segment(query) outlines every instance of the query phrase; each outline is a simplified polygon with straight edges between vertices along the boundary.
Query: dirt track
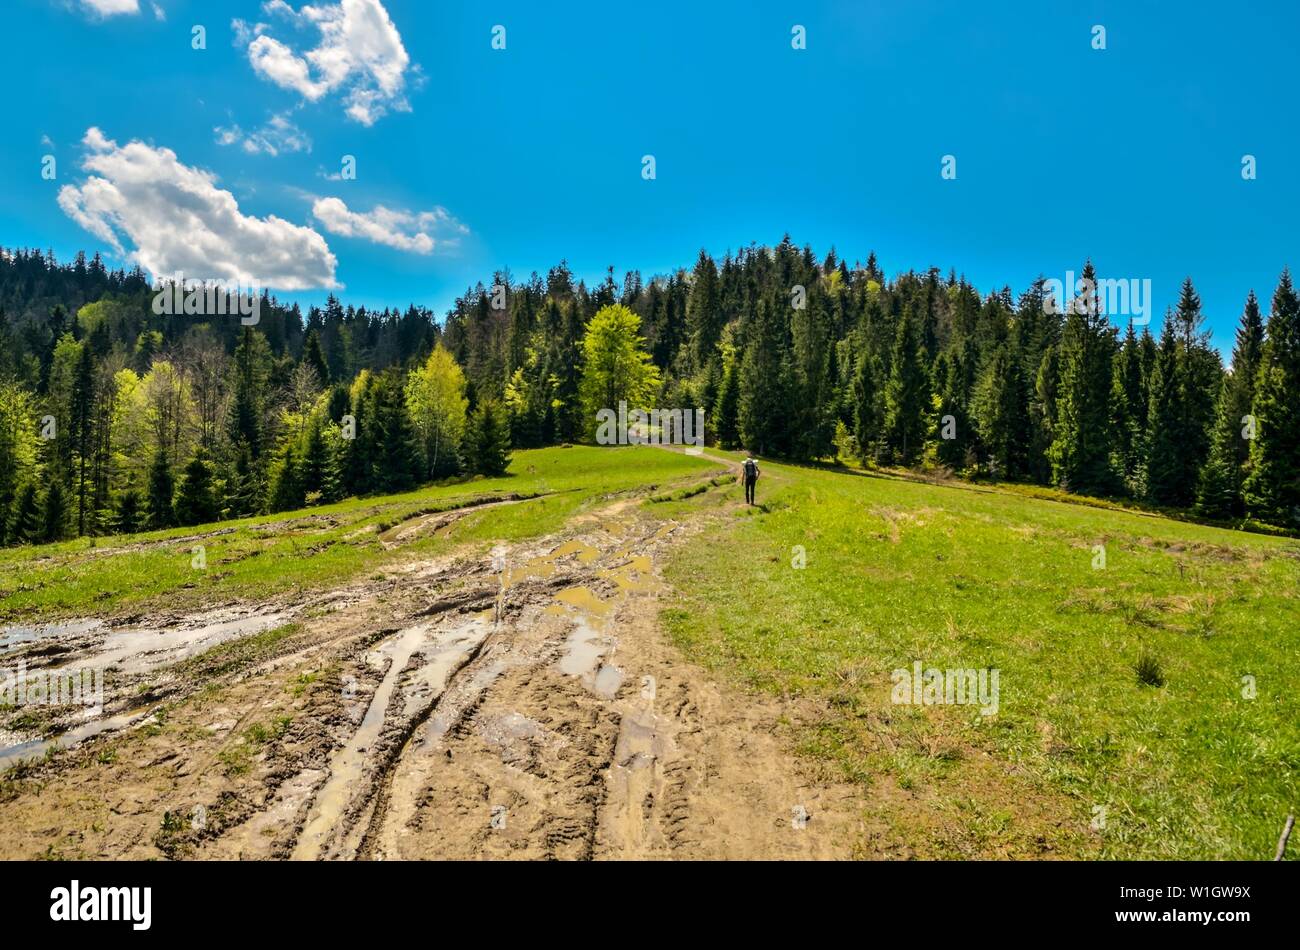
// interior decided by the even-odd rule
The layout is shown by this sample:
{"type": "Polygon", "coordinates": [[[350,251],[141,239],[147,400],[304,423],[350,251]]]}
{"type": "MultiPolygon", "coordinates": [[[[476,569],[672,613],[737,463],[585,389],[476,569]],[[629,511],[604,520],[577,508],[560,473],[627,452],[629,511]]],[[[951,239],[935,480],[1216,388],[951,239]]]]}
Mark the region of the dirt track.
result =
{"type": "MultiPolygon", "coordinates": [[[[574,520],[565,533],[517,548],[498,548],[487,559],[405,563],[380,577],[300,602],[231,607],[227,613],[295,619],[294,632],[253,656],[205,660],[203,636],[173,638],[163,653],[150,637],[78,632],[77,654],[110,656],[148,703],[121,712],[121,729],[64,751],[47,763],[18,770],[0,790],[0,856],[355,859],[450,858],[844,858],[861,838],[859,792],[850,786],[811,780],[790,753],[782,718],[798,717],[796,709],[718,685],[668,643],[656,620],[667,591],[658,575],[665,553],[693,528],[654,517],[653,507],[625,498],[574,520]]],[[[393,545],[427,530],[448,531],[455,519],[444,517],[396,527],[382,541],[393,545]]]]}

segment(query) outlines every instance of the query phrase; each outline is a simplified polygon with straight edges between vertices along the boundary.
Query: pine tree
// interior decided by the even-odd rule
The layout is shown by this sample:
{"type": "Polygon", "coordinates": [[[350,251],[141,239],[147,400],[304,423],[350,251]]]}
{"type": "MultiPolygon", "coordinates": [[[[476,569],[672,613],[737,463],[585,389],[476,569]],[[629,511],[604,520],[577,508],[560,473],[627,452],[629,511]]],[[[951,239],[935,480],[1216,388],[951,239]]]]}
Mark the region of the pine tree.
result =
{"type": "Polygon", "coordinates": [[[875,364],[871,354],[864,348],[859,354],[852,382],[851,397],[853,413],[853,433],[864,465],[873,459],[880,439],[883,413],[882,397],[878,383],[879,369],[875,364]]]}
{"type": "Polygon", "coordinates": [[[316,373],[318,383],[323,387],[329,387],[331,380],[331,375],[320,341],[316,328],[312,328],[307,334],[304,344],[302,362],[310,366],[316,373]]]}
{"type": "Polygon", "coordinates": [[[982,373],[973,397],[972,410],[980,439],[995,475],[1005,478],[1017,478],[1028,474],[1029,435],[1028,390],[1019,355],[1011,343],[1004,343],[995,350],[982,373]]]}
{"type": "Polygon", "coordinates": [[[1253,290],[1248,296],[1237,332],[1232,359],[1232,372],[1224,381],[1217,403],[1209,457],[1201,473],[1196,502],[1197,511],[1207,516],[1222,518],[1244,515],[1244,502],[1241,495],[1253,426],[1250,416],[1256,380],[1264,342],[1264,326],[1253,290]]]}
{"type": "Polygon", "coordinates": [[[184,470],[177,493],[174,508],[176,523],[184,527],[217,521],[220,513],[214,491],[212,468],[201,449],[194,454],[184,470]]]}
{"type": "Polygon", "coordinates": [[[1059,362],[1057,344],[1046,346],[1033,378],[1033,396],[1030,402],[1029,411],[1031,432],[1030,437],[1030,474],[1034,481],[1040,484],[1050,484],[1052,474],[1049,453],[1053,441],[1056,422],[1057,398],[1059,378],[1059,362]]]}
{"type": "Polygon", "coordinates": [[[884,443],[893,460],[903,465],[911,465],[921,456],[927,425],[926,416],[930,398],[928,377],[922,364],[922,355],[915,322],[906,311],[898,324],[891,356],[891,370],[885,389],[885,406],[884,443]]]}
{"type": "Polygon", "coordinates": [[[374,490],[389,492],[407,491],[416,485],[420,476],[420,458],[416,435],[407,408],[402,379],[399,371],[389,370],[376,377],[371,393],[373,404],[371,411],[375,433],[374,455],[371,461],[371,482],[374,490]]]}
{"type": "Polygon", "coordinates": [[[76,450],[77,526],[77,535],[85,535],[87,528],[87,494],[92,453],[95,439],[95,390],[94,359],[91,347],[84,343],[81,347],[72,389],[69,410],[70,438],[76,450]]]}
{"type": "Polygon", "coordinates": [[[1148,401],[1143,374],[1140,345],[1130,322],[1115,365],[1112,386],[1112,420],[1115,437],[1114,446],[1116,469],[1130,492],[1137,492],[1141,486],[1145,465],[1146,430],[1148,401]]]}
{"type": "Polygon", "coordinates": [[[330,464],[330,452],[322,421],[317,417],[313,417],[309,422],[303,449],[301,473],[305,494],[323,493],[327,486],[330,464]]]}
{"type": "Polygon", "coordinates": [[[1071,303],[1062,332],[1059,354],[1059,372],[1053,440],[1048,452],[1054,483],[1072,492],[1102,495],[1112,494],[1119,487],[1111,464],[1112,452],[1111,408],[1112,366],[1116,332],[1101,312],[1096,292],[1096,274],[1089,261],[1082,270],[1084,292],[1071,303]]]}
{"type": "Polygon", "coordinates": [[[738,421],[739,399],[739,370],[734,360],[725,366],[720,384],[713,415],[716,438],[720,446],[727,449],[735,447],[739,442],[738,421]]]}
{"type": "Polygon", "coordinates": [[[41,530],[41,541],[52,542],[64,539],[68,532],[68,502],[61,479],[52,479],[43,502],[40,518],[41,530]]]}
{"type": "Polygon", "coordinates": [[[139,492],[133,489],[128,489],[119,497],[117,509],[116,528],[121,533],[128,534],[137,532],[140,528],[142,520],[141,505],[141,500],[139,492]]]}
{"type": "Polygon", "coordinates": [[[256,513],[260,507],[260,494],[250,450],[247,444],[241,441],[234,448],[234,464],[226,478],[223,504],[225,517],[233,519],[245,517],[256,513]]]}
{"type": "Polygon", "coordinates": [[[1178,487],[1175,483],[1181,471],[1179,440],[1178,382],[1178,343],[1171,314],[1167,313],[1161,332],[1159,346],[1149,385],[1149,404],[1148,419],[1149,445],[1147,459],[1147,491],[1149,499],[1161,504],[1173,504],[1178,487]]]}
{"type": "Polygon", "coordinates": [[[1288,271],[1284,271],[1274,294],[1266,329],[1266,341],[1260,361],[1253,404],[1256,435],[1250,447],[1249,472],[1243,490],[1247,510],[1252,517],[1282,525],[1300,525],[1300,405],[1300,305],[1288,271]]]}
{"type": "Polygon", "coordinates": [[[29,543],[41,540],[41,508],[36,483],[28,481],[18,492],[11,514],[7,532],[10,543],[29,543]]]}
{"type": "Polygon", "coordinates": [[[795,456],[803,458],[820,458],[832,453],[834,431],[831,328],[826,294],[818,284],[812,288],[803,308],[794,310],[791,316],[791,348],[793,399],[788,416],[791,429],[791,451],[795,456]]]}
{"type": "Polygon", "coordinates": [[[738,420],[739,434],[746,448],[763,456],[784,455],[789,449],[789,435],[786,417],[790,410],[790,369],[785,329],[769,301],[765,298],[759,302],[757,315],[749,330],[750,339],[741,362],[739,379],[738,420]]]}
{"type": "Polygon", "coordinates": [[[1152,408],[1149,417],[1150,448],[1147,477],[1147,495],[1158,504],[1186,507],[1194,502],[1201,470],[1209,453],[1211,424],[1222,372],[1218,356],[1210,347],[1207,335],[1200,331],[1201,320],[1200,301],[1188,279],[1183,286],[1177,310],[1166,319],[1151,389],[1152,408]]]}
{"type": "Polygon", "coordinates": [[[267,507],[271,513],[297,509],[305,506],[305,493],[300,462],[296,455],[292,445],[288,445],[272,465],[270,470],[267,507]]]}
{"type": "Polygon", "coordinates": [[[463,450],[466,466],[470,472],[491,477],[505,474],[510,462],[510,438],[508,421],[502,408],[494,400],[485,400],[470,414],[465,431],[465,442],[463,450]]]}
{"type": "Polygon", "coordinates": [[[263,434],[262,417],[264,398],[265,377],[259,343],[265,348],[265,341],[250,327],[244,327],[240,342],[235,351],[232,364],[233,394],[229,409],[228,428],[231,441],[237,443],[241,441],[248,446],[252,458],[256,460],[261,455],[263,434]]]}
{"type": "Polygon", "coordinates": [[[964,388],[964,368],[957,351],[941,353],[935,365],[934,378],[939,384],[940,401],[935,420],[936,457],[940,463],[953,470],[959,470],[967,466],[968,457],[973,441],[972,426],[965,407],[964,388]]]}
{"type": "Polygon", "coordinates": [[[173,504],[174,486],[170,465],[166,451],[160,447],[156,452],[148,474],[148,490],[147,503],[149,527],[154,529],[170,527],[176,523],[173,504]]]}
{"type": "Polygon", "coordinates": [[[345,438],[343,473],[343,485],[345,493],[357,495],[372,491],[372,476],[377,429],[373,415],[375,403],[374,378],[368,370],[363,370],[354,381],[350,391],[351,402],[350,415],[354,418],[350,438],[345,438]]]}
{"type": "Polygon", "coordinates": [[[720,307],[718,274],[715,263],[705,250],[701,250],[694,269],[686,310],[686,329],[689,336],[692,364],[695,369],[703,369],[710,363],[715,353],[722,329],[723,321],[720,307]]]}

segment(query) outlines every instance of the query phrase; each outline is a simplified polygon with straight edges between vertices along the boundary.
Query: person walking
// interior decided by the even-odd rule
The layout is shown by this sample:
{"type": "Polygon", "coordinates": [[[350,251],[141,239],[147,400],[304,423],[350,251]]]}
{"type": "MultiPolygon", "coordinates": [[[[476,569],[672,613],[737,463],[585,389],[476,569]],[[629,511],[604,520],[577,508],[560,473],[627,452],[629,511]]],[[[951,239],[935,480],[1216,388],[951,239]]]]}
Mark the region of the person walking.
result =
{"type": "Polygon", "coordinates": [[[754,506],[756,483],[760,474],[759,467],[751,451],[742,464],[742,477],[745,489],[746,503],[754,506]]]}

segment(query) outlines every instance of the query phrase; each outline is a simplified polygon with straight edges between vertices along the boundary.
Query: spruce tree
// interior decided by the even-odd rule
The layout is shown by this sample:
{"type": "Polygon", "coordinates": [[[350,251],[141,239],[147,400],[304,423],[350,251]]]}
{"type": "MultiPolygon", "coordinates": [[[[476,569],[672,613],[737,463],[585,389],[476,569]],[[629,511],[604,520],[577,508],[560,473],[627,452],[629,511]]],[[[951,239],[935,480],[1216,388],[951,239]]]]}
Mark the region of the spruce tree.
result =
{"type": "Polygon", "coordinates": [[[776,456],[787,454],[789,448],[790,380],[790,364],[786,332],[782,319],[765,297],[759,303],[756,317],[749,330],[750,339],[741,362],[738,408],[739,434],[745,447],[759,455],[776,456]]]}
{"type": "Polygon", "coordinates": [[[134,489],[127,489],[119,498],[117,507],[116,528],[120,533],[129,534],[138,531],[142,522],[141,501],[139,492],[134,489]]]}
{"type": "MultiPolygon", "coordinates": [[[[371,460],[371,481],[374,489],[387,492],[398,492],[410,490],[419,481],[420,461],[418,441],[408,413],[401,375],[397,370],[389,370],[378,376],[372,389],[375,436],[374,455],[371,460]]],[[[506,423],[508,439],[508,419],[506,423]]]]}
{"type": "Polygon", "coordinates": [[[331,374],[324,355],[317,330],[313,327],[307,334],[304,344],[302,362],[310,366],[316,373],[318,383],[324,388],[328,388],[331,381],[331,374]]]}
{"type": "Polygon", "coordinates": [[[915,322],[908,311],[904,313],[898,324],[891,356],[891,368],[884,396],[885,409],[884,442],[890,457],[899,464],[910,465],[919,459],[923,449],[927,423],[926,416],[930,398],[928,376],[922,364],[922,353],[915,322]]]}
{"type": "Polygon", "coordinates": [[[939,462],[950,469],[957,471],[967,467],[969,454],[973,446],[973,428],[966,409],[964,367],[958,353],[954,350],[940,354],[935,364],[934,377],[938,384],[940,401],[934,424],[935,455],[939,462]]]}
{"type": "Polygon", "coordinates": [[[1266,341],[1261,357],[1253,403],[1256,436],[1250,447],[1249,472],[1243,490],[1246,507],[1252,517],[1286,526],[1300,526],[1300,412],[1300,305],[1288,271],[1284,271],[1274,294],[1266,329],[1266,341]]]}
{"type": "Polygon", "coordinates": [[[241,440],[234,448],[234,462],[226,478],[223,503],[225,517],[234,519],[246,517],[255,513],[260,509],[260,493],[251,453],[247,444],[241,440]]]}
{"type": "Polygon", "coordinates": [[[1166,317],[1150,395],[1149,431],[1150,447],[1147,472],[1147,494],[1155,503],[1186,508],[1194,502],[1201,470],[1209,453],[1211,425],[1222,372],[1217,354],[1210,348],[1207,335],[1201,331],[1200,301],[1188,279],[1183,286],[1177,310],[1166,317]]]}
{"type": "Polygon", "coordinates": [[[154,529],[170,527],[176,523],[173,504],[174,484],[169,461],[165,450],[161,446],[156,452],[148,473],[148,483],[147,506],[149,527],[154,529]]]}
{"type": "Polygon", "coordinates": [[[29,543],[39,541],[41,537],[41,507],[36,483],[28,481],[18,492],[10,517],[8,528],[9,543],[29,543]]]}
{"type": "Polygon", "coordinates": [[[703,369],[711,362],[715,354],[723,324],[720,306],[718,273],[714,262],[705,250],[701,250],[694,269],[686,310],[686,330],[689,336],[691,358],[694,369],[703,369]]]}
{"type": "Polygon", "coordinates": [[[69,409],[70,437],[76,453],[77,535],[84,535],[87,530],[87,495],[95,434],[95,377],[94,356],[90,345],[82,343],[74,378],[69,409]]]}
{"type": "Polygon", "coordinates": [[[261,455],[263,434],[262,417],[264,398],[265,377],[259,345],[261,338],[251,327],[245,327],[233,357],[232,374],[233,393],[229,408],[228,429],[231,441],[237,443],[241,441],[248,446],[252,458],[256,460],[261,455]]]}
{"type": "Polygon", "coordinates": [[[1143,374],[1140,345],[1130,322],[1115,364],[1112,388],[1112,418],[1114,429],[1115,466],[1129,491],[1136,493],[1141,487],[1145,461],[1146,429],[1148,402],[1143,374]]]}
{"type": "Polygon", "coordinates": [[[1231,371],[1223,383],[1217,403],[1209,456],[1202,470],[1198,487],[1196,506],[1199,512],[1208,516],[1223,518],[1245,514],[1242,487],[1254,426],[1250,417],[1256,380],[1264,342],[1264,326],[1253,290],[1248,296],[1236,335],[1231,371]]]}
{"type": "Polygon", "coordinates": [[[61,479],[52,479],[44,499],[40,516],[41,532],[41,541],[52,542],[64,539],[68,532],[68,501],[61,479]]]}
{"type": "Polygon", "coordinates": [[[853,416],[853,434],[864,464],[874,460],[880,438],[883,413],[882,395],[878,384],[879,372],[870,353],[865,348],[859,354],[852,382],[851,396],[853,416]]]}
{"type": "Polygon", "coordinates": [[[484,400],[470,415],[466,426],[464,452],[466,466],[470,472],[491,477],[504,475],[510,463],[510,438],[508,421],[502,408],[493,400],[484,400]]]}
{"type": "Polygon", "coordinates": [[[212,469],[204,453],[200,450],[194,454],[184,470],[177,493],[174,509],[176,523],[183,526],[202,524],[218,520],[220,513],[214,490],[212,469]]]}
{"type": "Polygon", "coordinates": [[[738,443],[739,378],[738,367],[733,360],[724,367],[714,410],[714,431],[718,444],[725,449],[734,448],[738,443]]]}
{"type": "Polygon", "coordinates": [[[1108,495],[1117,489],[1117,480],[1111,464],[1112,454],[1111,402],[1112,368],[1116,332],[1102,313],[1096,293],[1096,274],[1089,261],[1084,267],[1081,278],[1085,289],[1070,305],[1063,329],[1059,351],[1059,372],[1053,440],[1048,452],[1054,483],[1070,491],[1085,494],[1108,495]]]}
{"type": "Polygon", "coordinates": [[[1146,477],[1148,498],[1159,504],[1176,504],[1179,487],[1176,482],[1181,470],[1179,440],[1178,377],[1178,342],[1171,314],[1167,313],[1161,331],[1159,345],[1149,384],[1148,434],[1149,440],[1146,477]]]}
{"type": "Polygon", "coordinates": [[[327,486],[330,464],[330,450],[325,435],[323,424],[319,418],[313,417],[309,423],[303,450],[302,467],[302,478],[304,490],[307,494],[323,493],[327,486]]]}
{"type": "Polygon", "coordinates": [[[288,445],[271,466],[267,506],[269,511],[276,512],[298,509],[305,505],[305,492],[303,483],[301,466],[292,445],[288,445]]]}
{"type": "Polygon", "coordinates": [[[1011,342],[998,347],[988,361],[976,386],[972,410],[980,440],[994,474],[1003,478],[1018,478],[1027,474],[1030,431],[1028,412],[1028,391],[1019,356],[1011,342]]]}

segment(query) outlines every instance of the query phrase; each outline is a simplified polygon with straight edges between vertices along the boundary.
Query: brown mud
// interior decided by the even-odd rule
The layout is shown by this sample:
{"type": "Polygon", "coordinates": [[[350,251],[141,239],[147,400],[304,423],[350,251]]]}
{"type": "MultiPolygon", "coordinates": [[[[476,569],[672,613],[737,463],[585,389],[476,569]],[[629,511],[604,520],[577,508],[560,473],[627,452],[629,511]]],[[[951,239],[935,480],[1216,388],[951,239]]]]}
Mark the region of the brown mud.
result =
{"type": "MultiPolygon", "coordinates": [[[[847,858],[874,830],[863,827],[861,789],[833,779],[790,752],[795,726],[808,714],[793,704],[723,686],[680,654],[658,624],[659,609],[672,597],[658,575],[667,552],[699,527],[655,516],[654,507],[625,497],[576,517],[562,534],[469,557],[399,563],[372,579],[298,601],[221,605],[204,614],[154,618],[117,628],[94,620],[0,635],[0,660],[22,657],[30,668],[92,667],[106,672],[109,698],[91,723],[65,712],[37,723],[8,720],[0,738],[0,857],[374,859],[505,858],[847,858]]],[[[454,534],[459,511],[419,515],[380,533],[382,543],[395,546],[431,531],[454,534]]]]}

